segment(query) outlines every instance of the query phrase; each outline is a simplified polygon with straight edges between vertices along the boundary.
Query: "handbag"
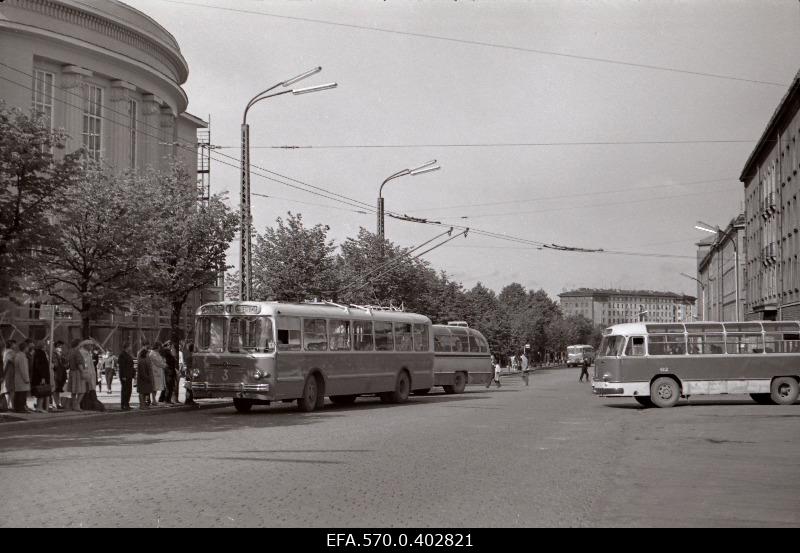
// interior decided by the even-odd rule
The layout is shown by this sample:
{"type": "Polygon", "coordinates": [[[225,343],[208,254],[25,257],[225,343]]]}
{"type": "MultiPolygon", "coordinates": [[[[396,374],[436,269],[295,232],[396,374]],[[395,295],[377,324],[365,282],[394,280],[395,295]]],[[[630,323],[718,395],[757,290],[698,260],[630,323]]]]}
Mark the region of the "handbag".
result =
{"type": "Polygon", "coordinates": [[[42,383],[33,386],[32,392],[35,397],[46,397],[52,393],[52,389],[49,383],[42,383]]]}

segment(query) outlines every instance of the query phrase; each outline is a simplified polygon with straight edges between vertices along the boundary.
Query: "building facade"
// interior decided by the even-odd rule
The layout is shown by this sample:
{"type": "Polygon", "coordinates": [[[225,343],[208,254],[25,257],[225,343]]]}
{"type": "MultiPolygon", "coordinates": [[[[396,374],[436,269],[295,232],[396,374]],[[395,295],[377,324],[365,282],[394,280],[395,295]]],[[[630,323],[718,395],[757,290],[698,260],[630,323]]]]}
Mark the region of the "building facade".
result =
{"type": "Polygon", "coordinates": [[[800,320],[800,207],[797,202],[800,195],[800,155],[798,151],[800,139],[800,72],[798,72],[742,170],[740,181],[744,184],[745,206],[745,271],[746,289],[745,318],[749,320],[800,320]]]}
{"type": "Polygon", "coordinates": [[[566,316],[577,315],[584,316],[595,324],[606,326],[640,321],[649,322],[681,322],[694,320],[696,297],[669,292],[633,290],[599,289],[580,288],[579,289],[558,294],[562,311],[566,316]]]}
{"type": "Polygon", "coordinates": [[[744,308],[746,296],[744,263],[744,256],[740,254],[744,249],[744,215],[740,215],[731,221],[725,229],[718,230],[716,235],[698,243],[698,266],[697,270],[698,290],[698,315],[700,319],[710,321],[737,321],[744,320],[744,308]]]}
{"type": "MultiPolygon", "coordinates": [[[[89,155],[115,171],[154,169],[165,170],[177,159],[190,174],[197,174],[197,132],[207,126],[204,121],[186,112],[188,97],[181,87],[188,77],[188,66],[173,36],[148,16],[116,0],[88,3],[70,0],[5,0],[0,5],[0,98],[9,107],[42,112],[51,128],[63,128],[68,136],[65,153],[84,147],[89,155]]],[[[93,337],[110,347],[117,347],[122,339],[134,344],[166,338],[170,319],[165,313],[114,313],[99,321],[92,331],[93,337]]],[[[0,298],[0,332],[3,338],[15,337],[46,338],[50,327],[40,317],[38,304],[22,303],[0,298]]],[[[190,329],[192,312],[201,302],[221,299],[221,286],[196,292],[187,303],[183,327],[190,329]]],[[[75,319],[61,322],[54,337],[66,341],[79,336],[81,323],[76,313],[75,319]]]]}

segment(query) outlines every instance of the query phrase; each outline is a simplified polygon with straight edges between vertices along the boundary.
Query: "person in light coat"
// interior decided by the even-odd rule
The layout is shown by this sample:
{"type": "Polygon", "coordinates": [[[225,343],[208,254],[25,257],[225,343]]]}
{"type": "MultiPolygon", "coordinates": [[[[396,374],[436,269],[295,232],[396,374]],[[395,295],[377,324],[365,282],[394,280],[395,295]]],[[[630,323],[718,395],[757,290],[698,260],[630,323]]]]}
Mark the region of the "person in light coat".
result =
{"type": "Polygon", "coordinates": [[[14,391],[14,364],[15,356],[18,350],[17,344],[15,340],[9,340],[3,353],[2,362],[2,381],[0,384],[2,387],[2,393],[6,394],[6,408],[13,411],[14,391]]]}
{"type": "Polygon", "coordinates": [[[14,411],[20,413],[24,413],[29,411],[27,404],[27,397],[31,389],[30,382],[29,364],[27,350],[28,346],[26,344],[24,348],[17,351],[14,358],[14,411]]]}
{"type": "Polygon", "coordinates": [[[152,384],[151,405],[157,405],[157,394],[160,392],[165,390],[166,386],[165,374],[164,373],[166,366],[166,361],[160,353],[161,345],[160,343],[155,343],[148,354],[148,358],[152,375],[152,384]]]}

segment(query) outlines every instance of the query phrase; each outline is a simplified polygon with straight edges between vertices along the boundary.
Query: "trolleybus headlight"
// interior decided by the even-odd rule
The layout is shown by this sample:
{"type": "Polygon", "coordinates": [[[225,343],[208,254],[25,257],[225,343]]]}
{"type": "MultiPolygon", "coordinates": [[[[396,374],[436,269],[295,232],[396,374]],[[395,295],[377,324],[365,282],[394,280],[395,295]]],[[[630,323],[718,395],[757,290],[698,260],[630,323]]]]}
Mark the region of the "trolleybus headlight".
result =
{"type": "Polygon", "coordinates": [[[201,374],[199,369],[193,369],[192,374],[192,380],[197,379],[200,377],[200,373],[201,374]]]}
{"type": "Polygon", "coordinates": [[[610,374],[607,373],[602,376],[602,380],[605,382],[607,382],[611,381],[611,377],[612,378],[610,374]]]}
{"type": "Polygon", "coordinates": [[[254,376],[255,379],[258,380],[265,378],[266,376],[263,371],[259,370],[256,370],[254,376]]]}

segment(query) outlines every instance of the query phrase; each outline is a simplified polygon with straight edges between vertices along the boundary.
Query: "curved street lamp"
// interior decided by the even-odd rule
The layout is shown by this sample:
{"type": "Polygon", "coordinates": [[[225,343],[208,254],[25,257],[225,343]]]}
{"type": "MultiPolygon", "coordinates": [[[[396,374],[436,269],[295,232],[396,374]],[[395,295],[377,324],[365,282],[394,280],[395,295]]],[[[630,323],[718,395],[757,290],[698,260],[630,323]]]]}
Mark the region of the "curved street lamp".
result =
{"type": "Polygon", "coordinates": [[[252,219],[250,205],[250,165],[249,126],[246,121],[249,109],[262,100],[286,94],[300,95],[335,88],[339,85],[335,82],[298,89],[291,89],[270,94],[269,93],[279,87],[287,87],[321,71],[322,67],[318,66],[304,73],[278,83],[254,96],[248,103],[244,109],[241,128],[241,178],[240,201],[241,205],[240,224],[240,277],[239,289],[241,302],[251,300],[252,288],[252,268],[251,233],[252,219]]]}
{"type": "Polygon", "coordinates": [[[381,252],[383,252],[384,234],[384,200],[382,196],[383,187],[390,181],[397,178],[408,175],[415,176],[441,169],[441,166],[435,164],[438,162],[434,159],[412,169],[404,169],[386,178],[380,186],[377,204],[377,231],[381,246],[381,252]]]}

